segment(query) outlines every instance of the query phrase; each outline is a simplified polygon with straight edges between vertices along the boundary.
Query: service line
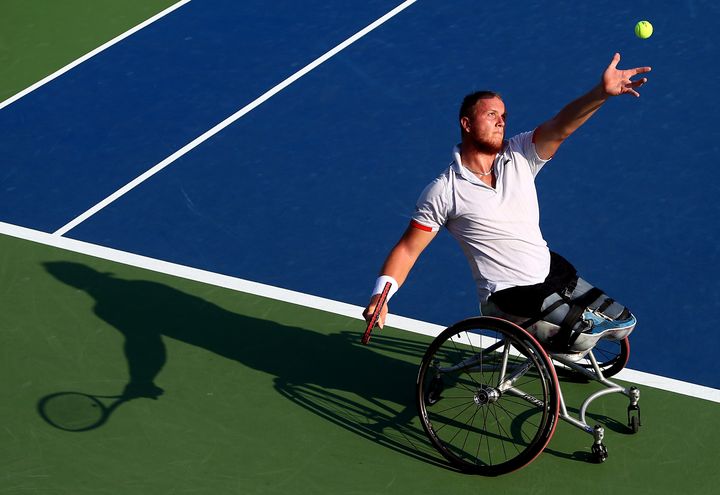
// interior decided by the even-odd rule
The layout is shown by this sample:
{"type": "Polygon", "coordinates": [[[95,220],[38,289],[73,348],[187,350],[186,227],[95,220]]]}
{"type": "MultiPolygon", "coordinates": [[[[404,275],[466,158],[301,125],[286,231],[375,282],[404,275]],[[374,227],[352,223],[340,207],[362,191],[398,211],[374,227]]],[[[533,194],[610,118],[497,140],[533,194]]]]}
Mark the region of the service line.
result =
{"type": "Polygon", "coordinates": [[[30,93],[64,74],[91,58],[123,40],[165,16],[171,13],[192,0],[183,0],[162,11],[138,25],[105,43],[67,65],[49,75],[25,89],[0,103],[0,110],[10,105],[30,93]]]}

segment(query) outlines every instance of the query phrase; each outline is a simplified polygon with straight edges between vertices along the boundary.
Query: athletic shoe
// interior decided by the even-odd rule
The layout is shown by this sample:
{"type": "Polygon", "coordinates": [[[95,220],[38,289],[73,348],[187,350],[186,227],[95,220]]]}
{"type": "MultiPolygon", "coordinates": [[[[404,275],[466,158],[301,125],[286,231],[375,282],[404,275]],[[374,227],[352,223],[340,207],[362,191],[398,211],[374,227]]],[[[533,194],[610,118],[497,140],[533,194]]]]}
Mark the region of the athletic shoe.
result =
{"type": "Polygon", "coordinates": [[[619,340],[624,339],[634,328],[637,322],[636,318],[626,309],[617,319],[610,319],[601,314],[587,309],[583,314],[582,319],[587,327],[581,331],[585,334],[619,340]]]}

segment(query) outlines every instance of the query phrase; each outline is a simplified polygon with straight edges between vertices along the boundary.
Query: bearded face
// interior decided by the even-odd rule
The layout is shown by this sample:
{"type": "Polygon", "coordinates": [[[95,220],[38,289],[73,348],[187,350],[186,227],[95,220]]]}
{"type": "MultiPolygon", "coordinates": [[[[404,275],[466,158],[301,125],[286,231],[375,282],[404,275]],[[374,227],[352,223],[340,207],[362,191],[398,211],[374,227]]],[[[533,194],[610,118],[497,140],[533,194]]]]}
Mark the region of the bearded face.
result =
{"type": "Polygon", "coordinates": [[[460,122],[463,133],[463,139],[474,146],[479,152],[490,154],[495,154],[501,151],[504,138],[506,113],[504,104],[501,99],[494,97],[490,98],[479,99],[474,106],[470,116],[462,117],[460,122]]]}

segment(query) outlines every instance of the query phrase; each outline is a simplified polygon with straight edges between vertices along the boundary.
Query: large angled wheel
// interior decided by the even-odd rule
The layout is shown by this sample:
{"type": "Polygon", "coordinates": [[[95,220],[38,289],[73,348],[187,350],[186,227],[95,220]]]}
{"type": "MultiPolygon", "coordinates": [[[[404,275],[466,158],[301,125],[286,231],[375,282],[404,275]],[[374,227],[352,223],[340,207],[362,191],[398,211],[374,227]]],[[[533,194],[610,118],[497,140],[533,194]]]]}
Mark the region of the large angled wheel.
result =
{"type": "MultiPolygon", "coordinates": [[[[628,337],[623,338],[625,339],[620,340],[600,339],[592,350],[605,379],[615,375],[625,367],[629,359],[630,347],[628,337]]],[[[586,358],[578,364],[592,371],[593,367],[589,359],[586,358]]]]}
{"type": "Polygon", "coordinates": [[[505,320],[489,317],[478,317],[462,321],[445,330],[432,342],[423,359],[418,376],[416,398],[422,424],[433,445],[454,465],[464,471],[487,475],[503,474],[525,466],[541,453],[554,433],[559,413],[559,387],[552,363],[543,349],[525,330],[505,320]]]}

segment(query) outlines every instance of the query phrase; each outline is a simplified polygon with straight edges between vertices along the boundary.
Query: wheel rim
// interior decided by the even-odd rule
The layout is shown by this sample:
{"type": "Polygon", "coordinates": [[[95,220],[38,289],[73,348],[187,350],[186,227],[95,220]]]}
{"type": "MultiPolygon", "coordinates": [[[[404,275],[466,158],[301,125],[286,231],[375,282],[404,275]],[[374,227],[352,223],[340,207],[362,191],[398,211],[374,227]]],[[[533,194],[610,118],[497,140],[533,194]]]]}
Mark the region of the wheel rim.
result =
{"type": "Polygon", "coordinates": [[[448,329],[435,340],[428,350],[420,370],[418,385],[418,405],[425,430],[437,449],[454,464],[462,469],[485,474],[499,474],[517,469],[527,464],[542,451],[554,431],[558,413],[556,383],[546,355],[527,333],[511,324],[502,325],[490,318],[477,318],[448,329]]]}

